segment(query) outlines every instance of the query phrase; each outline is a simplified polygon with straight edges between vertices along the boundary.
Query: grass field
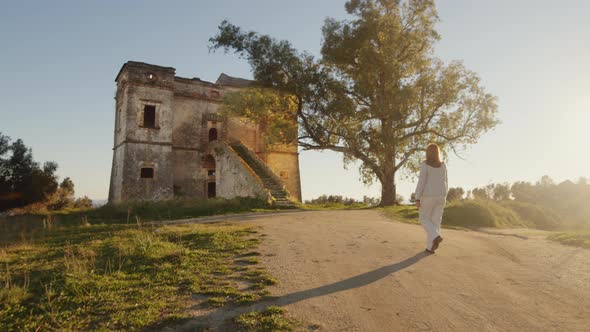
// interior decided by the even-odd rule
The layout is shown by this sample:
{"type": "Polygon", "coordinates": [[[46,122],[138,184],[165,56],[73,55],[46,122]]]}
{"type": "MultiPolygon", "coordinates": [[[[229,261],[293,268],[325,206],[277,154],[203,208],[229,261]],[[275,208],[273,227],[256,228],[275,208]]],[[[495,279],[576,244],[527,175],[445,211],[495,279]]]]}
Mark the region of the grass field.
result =
{"type": "Polygon", "coordinates": [[[284,309],[276,306],[271,306],[260,312],[251,312],[240,315],[234,318],[232,322],[234,325],[230,330],[249,332],[270,332],[279,331],[308,330],[303,328],[301,322],[288,318],[284,309]]]}
{"type": "Polygon", "coordinates": [[[227,199],[215,198],[206,200],[198,199],[179,199],[155,202],[133,202],[121,204],[105,205],[100,207],[87,210],[68,209],[57,211],[41,211],[13,217],[22,219],[39,220],[50,217],[56,222],[65,224],[70,223],[80,223],[83,219],[92,224],[125,224],[134,223],[137,218],[144,222],[151,221],[171,220],[232,213],[259,211],[276,210],[263,200],[252,198],[241,198],[227,199]]]}
{"type": "MultiPolygon", "coordinates": [[[[524,218],[525,213],[524,209],[517,211],[510,206],[506,206],[493,201],[471,200],[465,200],[448,203],[445,207],[443,217],[442,226],[447,228],[474,229],[485,227],[490,228],[536,228],[537,225],[530,220],[536,218],[524,218]]],[[[414,224],[419,224],[418,218],[419,216],[418,209],[413,205],[402,205],[389,207],[382,209],[384,215],[392,219],[414,224]]]]}
{"type": "MultiPolygon", "coordinates": [[[[442,226],[446,228],[459,229],[476,229],[481,227],[498,228],[526,228],[543,230],[560,228],[568,230],[568,225],[561,225],[554,213],[541,207],[529,204],[520,204],[513,202],[503,202],[499,204],[494,202],[470,200],[448,204],[445,209],[442,226]]],[[[553,232],[547,239],[571,246],[575,246],[590,249],[590,230],[553,232]]],[[[420,224],[418,218],[418,209],[413,205],[399,205],[380,209],[385,216],[396,221],[414,224],[420,224]]]]}
{"type": "Polygon", "coordinates": [[[561,232],[553,234],[547,237],[550,240],[555,241],[566,245],[580,247],[590,249],[590,231],[574,231],[570,232],[561,232]]]}
{"type": "Polygon", "coordinates": [[[155,222],[169,220],[174,220],[233,213],[262,212],[278,211],[262,200],[249,198],[237,198],[233,199],[217,199],[203,200],[185,199],[157,202],[141,202],[102,206],[98,208],[87,210],[75,210],[69,209],[58,211],[40,211],[33,213],[0,218],[0,243],[17,239],[22,240],[34,233],[49,227],[71,227],[89,225],[129,225],[138,223],[155,222]],[[14,234],[18,234],[15,238],[14,234]]]}
{"type": "MultiPolygon", "coordinates": [[[[396,206],[389,206],[391,207],[380,208],[384,216],[390,219],[406,223],[420,225],[418,218],[419,215],[418,210],[414,205],[400,205],[396,206]]],[[[442,226],[443,228],[458,229],[465,229],[465,227],[457,226],[443,222],[442,226]]]]}
{"type": "Polygon", "coordinates": [[[259,242],[256,231],[253,227],[222,224],[192,225],[148,226],[136,223],[129,225],[94,225],[57,228],[36,233],[26,240],[3,244],[0,253],[0,325],[3,330],[130,330],[168,326],[188,318],[187,309],[195,305],[210,306],[244,305],[264,298],[268,293],[265,287],[277,282],[258,266],[256,247],[259,242]]]}
{"type": "Polygon", "coordinates": [[[306,210],[348,210],[369,209],[373,207],[362,203],[355,203],[350,205],[346,205],[341,203],[326,203],[324,204],[303,204],[301,207],[306,210]]]}

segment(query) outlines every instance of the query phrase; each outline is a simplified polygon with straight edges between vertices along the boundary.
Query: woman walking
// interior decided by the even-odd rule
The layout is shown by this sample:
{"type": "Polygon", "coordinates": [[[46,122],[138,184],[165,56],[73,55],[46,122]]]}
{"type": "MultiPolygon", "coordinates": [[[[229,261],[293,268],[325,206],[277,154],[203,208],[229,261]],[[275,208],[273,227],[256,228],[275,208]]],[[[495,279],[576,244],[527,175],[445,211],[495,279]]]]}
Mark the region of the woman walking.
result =
{"type": "Polygon", "coordinates": [[[419,221],[423,226],[427,234],[426,247],[426,252],[433,254],[443,240],[440,235],[440,231],[443,212],[446,201],[446,197],[448,190],[447,171],[445,163],[441,161],[439,147],[435,144],[429,144],[426,150],[426,159],[421,166],[418,184],[415,192],[416,204],[419,210],[419,221]]]}

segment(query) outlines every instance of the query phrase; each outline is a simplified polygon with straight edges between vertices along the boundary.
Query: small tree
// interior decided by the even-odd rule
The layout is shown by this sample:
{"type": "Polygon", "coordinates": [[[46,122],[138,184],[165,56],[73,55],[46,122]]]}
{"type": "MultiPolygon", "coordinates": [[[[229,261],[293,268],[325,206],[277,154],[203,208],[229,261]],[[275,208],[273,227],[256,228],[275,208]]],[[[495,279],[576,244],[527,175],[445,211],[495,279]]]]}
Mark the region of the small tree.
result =
{"type": "Polygon", "coordinates": [[[447,202],[451,202],[463,199],[464,193],[464,192],[463,188],[459,187],[455,188],[451,188],[448,190],[447,197],[447,202]]]}
{"type": "Polygon", "coordinates": [[[58,189],[50,199],[49,201],[48,208],[51,210],[59,210],[68,207],[74,207],[74,196],[75,192],[74,188],[74,184],[70,178],[66,177],[61,182],[58,189]]]}
{"type": "Polygon", "coordinates": [[[84,197],[76,199],[73,205],[74,208],[83,209],[89,209],[93,207],[93,203],[91,199],[86,196],[84,196],[84,197]]]}
{"type": "Polygon", "coordinates": [[[496,184],[493,188],[493,196],[494,200],[499,201],[507,200],[510,199],[511,192],[510,190],[510,186],[507,182],[503,184],[496,184]]]}
{"type": "Polygon", "coordinates": [[[57,188],[57,177],[55,173],[57,169],[57,164],[53,162],[47,162],[41,167],[34,161],[31,149],[27,147],[21,139],[15,141],[10,144],[10,138],[0,133],[0,211],[23,206],[29,204],[43,201],[53,194],[57,188]]]}
{"type": "Polygon", "coordinates": [[[536,194],[535,191],[535,187],[529,182],[522,181],[518,181],[513,183],[511,187],[511,192],[513,196],[516,201],[527,202],[534,202],[536,194]]]}
{"type": "Polygon", "coordinates": [[[474,188],[471,192],[472,195],[474,199],[487,200],[491,199],[491,196],[488,190],[484,187],[485,188],[474,188]]]}

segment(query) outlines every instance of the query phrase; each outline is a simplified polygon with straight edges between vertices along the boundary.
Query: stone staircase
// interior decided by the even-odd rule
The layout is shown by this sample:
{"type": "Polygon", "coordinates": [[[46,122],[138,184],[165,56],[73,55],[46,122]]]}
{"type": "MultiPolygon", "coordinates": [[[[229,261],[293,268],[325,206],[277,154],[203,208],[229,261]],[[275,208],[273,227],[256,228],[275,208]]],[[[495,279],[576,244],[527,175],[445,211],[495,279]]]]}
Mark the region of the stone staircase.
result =
{"type": "Polygon", "coordinates": [[[271,196],[275,199],[274,203],[277,207],[288,208],[298,208],[289,198],[289,193],[285,190],[284,185],[280,180],[256,155],[240,142],[236,142],[229,144],[243,161],[244,160],[260,179],[266,189],[270,192],[271,196]]]}

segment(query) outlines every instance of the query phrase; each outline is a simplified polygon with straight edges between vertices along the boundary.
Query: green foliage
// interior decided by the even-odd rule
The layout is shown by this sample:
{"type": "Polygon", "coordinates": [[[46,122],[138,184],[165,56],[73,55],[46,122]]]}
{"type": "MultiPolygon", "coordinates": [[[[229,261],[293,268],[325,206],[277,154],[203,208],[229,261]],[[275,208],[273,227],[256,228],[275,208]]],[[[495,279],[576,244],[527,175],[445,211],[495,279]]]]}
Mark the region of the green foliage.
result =
{"type": "Polygon", "coordinates": [[[276,306],[269,306],[264,311],[258,312],[253,312],[242,314],[233,319],[236,331],[252,332],[291,331],[292,331],[300,324],[294,320],[285,317],[285,310],[276,306]]]}
{"type": "Polygon", "coordinates": [[[419,218],[419,212],[415,205],[398,205],[396,206],[392,206],[383,208],[383,214],[388,218],[414,224],[419,224],[418,216],[419,218]]]}
{"type": "Polygon", "coordinates": [[[493,195],[493,184],[485,187],[479,188],[475,188],[471,191],[471,195],[472,195],[474,199],[481,200],[488,200],[492,199],[493,195]]]}
{"type": "Polygon", "coordinates": [[[237,110],[238,115],[250,113],[252,119],[260,119],[260,115],[272,114],[272,110],[287,112],[288,117],[296,111],[300,129],[298,141],[302,148],[308,150],[328,149],[343,153],[345,163],[357,160],[361,162],[361,177],[366,184],[378,180],[383,185],[381,205],[395,204],[395,173],[401,170],[415,172],[422,159],[419,153],[429,142],[436,141],[445,149],[455,151],[467,145],[476,143],[480,136],[498,123],[495,116],[497,109],[495,98],[484,91],[476,74],[468,70],[458,61],[447,65],[433,56],[435,43],[439,38],[435,28],[438,18],[433,1],[357,0],[345,3],[351,19],[342,21],[327,19],[323,28],[322,58],[318,60],[308,54],[296,51],[288,41],[278,41],[269,36],[242,30],[226,21],[221,23],[218,34],[210,39],[211,48],[235,52],[248,60],[258,85],[277,91],[279,99],[248,93],[232,97],[224,108],[237,110]],[[293,107],[284,107],[288,101],[293,107]]]}
{"type": "Polygon", "coordinates": [[[469,200],[457,201],[448,205],[444,210],[443,219],[443,224],[448,225],[470,228],[487,227],[530,227],[535,225],[529,222],[521,220],[517,213],[512,210],[501,205],[493,201],[487,200],[479,200],[469,200]]]}
{"type": "Polygon", "coordinates": [[[359,202],[353,198],[344,197],[340,195],[322,195],[314,199],[308,200],[304,203],[309,204],[320,204],[335,203],[345,205],[352,205],[356,203],[362,203],[360,202],[359,202]]]}
{"type": "Polygon", "coordinates": [[[510,185],[508,183],[498,184],[493,184],[493,183],[481,188],[474,188],[471,193],[473,198],[483,200],[490,200],[492,199],[497,201],[501,201],[510,199],[511,193],[510,185]]]}
{"type": "Polygon", "coordinates": [[[307,209],[318,210],[326,210],[349,209],[361,209],[368,208],[372,206],[377,206],[379,203],[379,199],[370,197],[364,196],[362,201],[359,201],[353,198],[344,197],[340,195],[322,195],[314,199],[307,200],[303,208],[307,209]]]}
{"type": "Polygon", "coordinates": [[[245,198],[221,199],[223,198],[203,199],[177,199],[168,201],[152,202],[133,202],[121,204],[103,206],[91,211],[87,215],[90,220],[97,220],[108,223],[126,223],[128,217],[133,218],[139,217],[143,221],[152,221],[171,220],[231,213],[248,212],[258,209],[266,209],[270,207],[265,201],[255,198],[245,198]]]}
{"type": "Polygon", "coordinates": [[[91,199],[86,196],[80,198],[78,198],[74,201],[73,208],[78,209],[89,209],[93,207],[93,203],[91,199]]]}
{"type": "Polygon", "coordinates": [[[543,206],[554,211],[560,215],[563,222],[572,227],[589,227],[590,225],[590,194],[590,184],[585,178],[580,178],[577,183],[567,180],[557,184],[548,176],[544,176],[541,180],[534,184],[527,182],[515,182],[511,187],[511,191],[515,201],[534,204],[543,206]]]}
{"type": "Polygon", "coordinates": [[[187,303],[194,304],[193,293],[205,296],[204,302],[217,306],[256,301],[267,293],[262,289],[273,279],[262,270],[238,269],[235,260],[258,244],[254,230],[246,226],[214,225],[192,225],[152,227],[119,225],[111,226],[100,225],[49,230],[29,241],[7,244],[0,254],[0,325],[7,330],[136,330],[148,327],[161,330],[164,323],[172,323],[188,316],[187,303]],[[258,286],[241,292],[236,281],[258,286]]]}
{"type": "MultiPolygon", "coordinates": [[[[144,222],[172,220],[224,214],[265,211],[271,208],[266,201],[255,198],[241,198],[227,199],[216,198],[207,200],[199,199],[177,199],[168,201],[150,202],[132,202],[121,204],[108,204],[97,208],[89,209],[82,207],[67,208],[59,211],[49,211],[41,209],[36,209],[28,214],[5,218],[8,226],[15,223],[30,224],[34,228],[42,224],[44,219],[51,217],[54,224],[62,226],[73,226],[83,224],[133,224],[139,221],[144,222]]],[[[80,204],[86,204],[83,200],[80,204]]]]}
{"type": "Polygon", "coordinates": [[[57,164],[53,162],[46,162],[42,167],[33,159],[32,150],[26,146],[23,141],[19,139],[10,144],[10,138],[0,133],[0,211],[22,206],[46,200],[57,188],[57,177],[55,173],[57,169],[57,164]]]}
{"type": "Polygon", "coordinates": [[[345,205],[341,203],[323,203],[321,204],[307,204],[303,205],[303,209],[310,210],[345,210],[366,209],[371,207],[361,203],[356,203],[348,205],[345,205]]]}
{"type": "Polygon", "coordinates": [[[547,237],[549,239],[566,245],[580,247],[590,249],[590,231],[580,231],[576,232],[565,232],[553,234],[547,237]]]}
{"type": "Polygon", "coordinates": [[[590,205],[586,203],[590,200],[590,184],[585,178],[581,178],[575,183],[569,180],[556,184],[549,176],[544,176],[535,183],[520,181],[511,184],[490,184],[484,187],[473,189],[471,193],[475,199],[484,200],[494,200],[509,206],[520,214],[522,218],[536,224],[542,229],[553,229],[558,223],[561,227],[578,228],[590,227],[590,205]],[[514,203],[509,203],[512,196],[514,203]]]}
{"type": "Polygon", "coordinates": [[[458,187],[456,188],[449,188],[446,199],[448,201],[446,202],[451,202],[463,199],[464,193],[465,195],[463,188],[458,187]]]}
{"type": "Polygon", "coordinates": [[[534,225],[535,228],[549,230],[556,229],[564,226],[563,222],[558,214],[549,208],[530,203],[506,200],[499,203],[502,206],[509,208],[517,213],[521,219],[525,221],[528,224],[534,225]]]}
{"type": "Polygon", "coordinates": [[[497,201],[504,201],[510,199],[511,193],[510,189],[510,185],[507,183],[503,183],[505,184],[495,184],[493,188],[493,199],[497,201]]]}
{"type": "MultiPolygon", "coordinates": [[[[509,208],[506,208],[492,201],[468,200],[452,202],[445,207],[442,226],[446,228],[460,228],[499,227],[533,227],[535,224],[522,220],[517,213],[509,208]]],[[[413,205],[402,205],[398,206],[387,207],[382,210],[384,215],[391,219],[413,224],[420,224],[419,219],[419,210],[413,205]]]]}
{"type": "MultiPolygon", "coordinates": [[[[554,210],[550,208],[536,204],[511,200],[506,200],[498,202],[488,199],[483,200],[479,199],[469,199],[467,200],[452,200],[445,208],[443,222],[443,226],[470,228],[477,227],[526,227],[546,230],[567,229],[580,225],[570,223],[561,215],[554,210]]],[[[403,206],[398,206],[388,207],[383,209],[384,215],[392,219],[410,223],[419,224],[418,217],[418,209],[414,206],[403,206]]]]}
{"type": "Polygon", "coordinates": [[[75,192],[74,188],[74,184],[70,178],[66,177],[60,184],[56,192],[52,196],[48,198],[48,203],[47,205],[49,210],[60,210],[66,208],[70,208],[74,206],[75,200],[74,196],[75,192]]]}
{"type": "Polygon", "coordinates": [[[252,87],[229,93],[224,96],[224,103],[220,109],[221,113],[227,116],[237,116],[247,121],[261,124],[265,133],[264,137],[266,145],[281,144],[292,144],[297,143],[297,137],[298,133],[296,124],[297,120],[296,105],[293,101],[292,97],[269,89],[257,87],[252,87]]]}

